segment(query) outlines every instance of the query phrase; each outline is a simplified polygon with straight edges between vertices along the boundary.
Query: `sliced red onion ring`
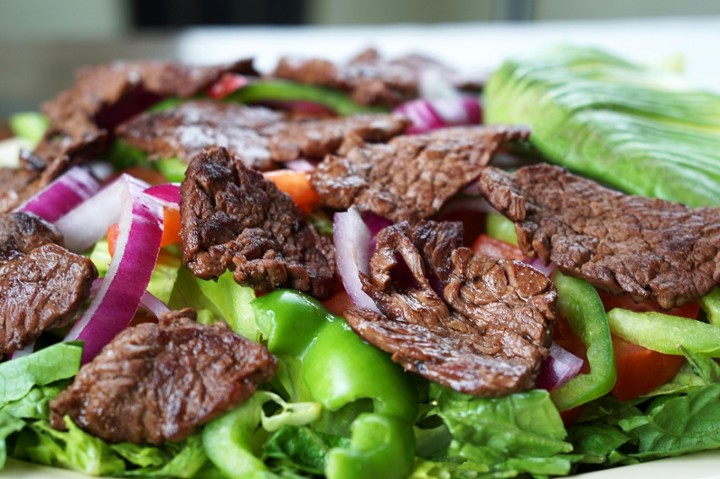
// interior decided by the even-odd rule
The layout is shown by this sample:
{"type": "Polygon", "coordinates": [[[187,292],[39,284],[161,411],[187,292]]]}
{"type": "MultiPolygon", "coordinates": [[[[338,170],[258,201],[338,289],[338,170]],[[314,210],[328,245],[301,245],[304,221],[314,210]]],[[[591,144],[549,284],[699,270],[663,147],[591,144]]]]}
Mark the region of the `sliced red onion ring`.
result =
{"type": "Polygon", "coordinates": [[[151,313],[156,317],[158,317],[162,314],[166,313],[170,311],[169,307],[158,298],[148,291],[145,291],[140,301],[140,305],[147,311],[151,313]]]}
{"type": "Polygon", "coordinates": [[[101,185],[88,168],[81,166],[76,166],[67,171],[18,208],[17,210],[32,213],[50,222],[54,222],[82,203],[100,190],[101,185]]]}
{"type": "Polygon", "coordinates": [[[583,365],[583,360],[564,349],[555,343],[553,343],[550,349],[550,354],[543,364],[536,383],[537,388],[544,389],[551,391],[562,386],[577,375],[580,371],[583,365]]]}
{"type": "Polygon", "coordinates": [[[527,259],[527,263],[531,266],[543,273],[545,276],[550,277],[554,271],[557,266],[552,262],[547,265],[545,265],[543,261],[537,257],[533,259],[527,259]]]}
{"type": "Polygon", "coordinates": [[[295,171],[303,171],[308,172],[313,171],[316,167],[317,163],[312,162],[307,159],[302,158],[294,160],[285,163],[286,168],[295,171]]]}
{"type": "Polygon", "coordinates": [[[33,353],[35,345],[35,341],[32,341],[34,342],[30,344],[23,348],[24,349],[17,350],[10,354],[9,359],[15,359],[29,355],[33,353]]]}
{"type": "Polygon", "coordinates": [[[419,99],[404,103],[396,108],[393,112],[406,116],[413,122],[407,133],[424,133],[436,129],[451,126],[478,124],[482,121],[482,110],[478,99],[473,96],[457,96],[435,99],[419,99]]]}
{"type": "Polygon", "coordinates": [[[166,183],[163,184],[152,186],[146,189],[144,193],[153,197],[160,201],[165,207],[176,209],[179,209],[179,205],[181,200],[180,185],[176,183],[166,183]]]}
{"type": "Polygon", "coordinates": [[[155,198],[144,193],[145,184],[127,175],[122,175],[113,185],[97,194],[96,198],[104,195],[98,202],[94,197],[72,212],[80,209],[87,204],[91,204],[100,211],[92,211],[91,217],[96,218],[110,205],[108,200],[109,192],[115,195],[110,197],[121,205],[119,219],[119,231],[114,255],[99,291],[82,317],[75,323],[66,337],[66,340],[84,340],[83,363],[89,361],[122,330],[130,324],[145,292],[158,256],[162,234],[163,207],[155,198]]]}
{"type": "Polygon", "coordinates": [[[127,189],[126,182],[131,182],[139,188],[145,189],[148,185],[132,177],[120,178],[101,190],[96,194],[70,211],[55,222],[56,227],[64,234],[64,246],[71,251],[78,253],[82,253],[106,235],[109,226],[118,222],[120,217],[121,203],[120,198],[123,190],[127,189]]]}
{"type": "Polygon", "coordinates": [[[333,233],[336,252],[336,260],[339,274],[345,289],[355,306],[359,308],[365,308],[380,312],[374,302],[362,289],[359,273],[369,274],[370,248],[371,232],[356,208],[352,207],[346,212],[335,213],[334,218],[333,233]]]}

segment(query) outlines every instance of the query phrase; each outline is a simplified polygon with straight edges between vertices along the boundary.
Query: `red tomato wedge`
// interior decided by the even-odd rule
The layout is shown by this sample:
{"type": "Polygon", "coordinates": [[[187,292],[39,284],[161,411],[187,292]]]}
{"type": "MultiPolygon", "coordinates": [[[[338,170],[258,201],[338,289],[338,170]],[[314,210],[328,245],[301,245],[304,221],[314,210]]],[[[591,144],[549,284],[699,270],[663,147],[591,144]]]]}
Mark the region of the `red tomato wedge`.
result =
{"type": "MultiPolygon", "coordinates": [[[[613,346],[616,360],[617,376],[616,384],[611,392],[618,400],[628,400],[646,394],[672,379],[677,373],[684,361],[684,357],[656,352],[613,336],[613,346]]],[[[695,303],[668,310],[662,310],[654,302],[647,300],[637,303],[628,295],[617,296],[602,292],[599,293],[607,311],[617,307],[641,312],[646,311],[658,311],[667,314],[695,319],[699,311],[699,305],[695,303]]]]}
{"type": "Polygon", "coordinates": [[[320,197],[312,186],[308,172],[302,171],[297,171],[284,169],[265,172],[264,177],[272,182],[282,191],[290,196],[304,214],[309,214],[315,207],[319,205],[320,197]]]}
{"type": "Polygon", "coordinates": [[[472,250],[475,252],[484,254],[490,256],[508,259],[524,260],[525,257],[521,249],[513,245],[491,237],[485,234],[480,234],[472,245],[472,250]]]}

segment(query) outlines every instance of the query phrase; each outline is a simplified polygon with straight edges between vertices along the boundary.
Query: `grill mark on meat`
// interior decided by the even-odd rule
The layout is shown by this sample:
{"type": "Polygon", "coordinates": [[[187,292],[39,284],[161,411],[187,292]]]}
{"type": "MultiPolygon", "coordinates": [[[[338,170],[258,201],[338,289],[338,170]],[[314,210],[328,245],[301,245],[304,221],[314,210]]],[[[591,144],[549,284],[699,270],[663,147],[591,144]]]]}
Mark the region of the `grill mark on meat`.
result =
{"type": "Polygon", "coordinates": [[[72,320],[81,305],[89,296],[91,284],[97,276],[97,270],[89,259],[66,250],[57,244],[62,242],[62,236],[52,225],[34,215],[23,213],[13,213],[0,216],[0,357],[31,345],[44,331],[65,325],[72,320]]]}
{"type": "Polygon", "coordinates": [[[234,408],[252,396],[259,384],[270,379],[275,373],[277,363],[264,346],[234,334],[226,324],[202,325],[195,322],[195,312],[187,309],[164,314],[157,323],[147,323],[128,328],[111,341],[93,361],[83,366],[71,385],[51,402],[52,426],[57,429],[65,429],[63,417],[68,414],[78,427],[110,443],[125,441],[156,444],[184,439],[200,426],[234,408]]]}
{"type": "Polygon", "coordinates": [[[528,138],[529,131],[521,127],[460,127],[444,129],[421,135],[398,136],[385,144],[369,144],[350,138],[336,155],[330,155],[311,173],[311,181],[325,206],[344,211],[353,205],[364,211],[369,211],[394,221],[415,221],[428,218],[437,213],[445,202],[479,176],[494,154],[504,143],[528,138]]]}
{"type": "Polygon", "coordinates": [[[559,167],[541,164],[522,168],[513,174],[493,168],[486,169],[480,179],[480,189],[489,202],[502,213],[515,222],[519,245],[527,256],[541,258],[546,264],[553,261],[563,273],[585,279],[595,286],[614,294],[630,294],[637,300],[650,298],[664,308],[671,308],[695,301],[720,283],[720,208],[689,208],[683,205],[662,200],[627,195],[605,188],[590,180],[573,175],[559,167]]]}
{"type": "Polygon", "coordinates": [[[330,238],[320,235],[304,217],[293,201],[259,173],[248,168],[222,148],[214,148],[201,153],[191,162],[181,187],[181,233],[184,262],[200,279],[215,279],[228,269],[232,270],[235,281],[260,291],[268,291],[285,285],[323,299],[332,294],[335,288],[334,249],[330,238]]]}
{"type": "Polygon", "coordinates": [[[325,155],[336,151],[346,136],[355,135],[369,142],[381,142],[404,132],[409,125],[409,120],[400,116],[388,114],[355,115],[350,117],[323,119],[299,119],[262,107],[207,101],[190,101],[170,110],[159,112],[146,112],[118,127],[118,136],[128,143],[150,153],[150,159],[165,158],[176,156],[188,162],[204,148],[220,146],[227,148],[232,155],[239,157],[247,167],[260,170],[268,170],[277,167],[277,162],[291,161],[300,157],[321,160],[325,155]]]}
{"type": "Polygon", "coordinates": [[[422,221],[412,227],[406,221],[384,229],[377,235],[377,249],[371,258],[370,277],[360,274],[364,290],[376,303],[382,314],[365,309],[351,309],[345,312],[348,323],[361,337],[392,355],[392,359],[408,370],[461,392],[481,396],[496,397],[531,388],[550,345],[555,302],[557,295],[553,284],[540,272],[520,261],[509,261],[472,253],[468,248],[454,247],[461,243],[462,229],[456,225],[422,221]],[[412,272],[414,284],[404,286],[394,274],[402,261],[412,272]],[[428,272],[433,272],[442,281],[439,293],[432,287],[428,272]]]}
{"type": "Polygon", "coordinates": [[[391,107],[419,97],[419,85],[422,75],[430,72],[439,76],[460,90],[478,91],[483,83],[481,79],[465,76],[433,59],[422,55],[409,55],[389,60],[382,58],[375,49],[366,49],[345,64],[336,64],[330,61],[316,58],[304,60],[286,57],[282,57],[271,76],[291,80],[297,82],[342,90],[350,94],[355,102],[365,105],[382,105],[391,107]]]}

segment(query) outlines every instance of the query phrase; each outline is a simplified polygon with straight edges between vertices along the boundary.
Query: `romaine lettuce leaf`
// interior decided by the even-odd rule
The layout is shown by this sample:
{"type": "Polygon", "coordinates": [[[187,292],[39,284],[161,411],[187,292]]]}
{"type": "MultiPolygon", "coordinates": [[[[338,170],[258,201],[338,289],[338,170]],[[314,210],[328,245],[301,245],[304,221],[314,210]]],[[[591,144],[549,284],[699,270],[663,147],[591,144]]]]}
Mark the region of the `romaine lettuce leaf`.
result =
{"type": "Polygon", "coordinates": [[[223,320],[229,324],[233,331],[254,341],[258,341],[260,336],[256,325],[254,313],[250,303],[255,297],[254,291],[250,288],[240,286],[233,279],[232,272],[228,271],[215,281],[211,281],[199,279],[187,267],[181,267],[178,272],[177,280],[168,304],[172,308],[194,307],[198,312],[199,321],[207,323],[223,320]]]}

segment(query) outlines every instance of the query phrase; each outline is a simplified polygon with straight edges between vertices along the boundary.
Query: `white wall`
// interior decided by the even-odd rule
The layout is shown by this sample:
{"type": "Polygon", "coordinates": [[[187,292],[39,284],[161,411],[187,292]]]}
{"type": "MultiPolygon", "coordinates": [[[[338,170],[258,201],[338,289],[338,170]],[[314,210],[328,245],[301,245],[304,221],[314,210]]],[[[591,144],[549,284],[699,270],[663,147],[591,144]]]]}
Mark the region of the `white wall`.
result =
{"type": "Polygon", "coordinates": [[[25,40],[72,39],[100,39],[111,38],[125,31],[129,24],[129,19],[126,2],[122,0],[0,0],[0,40],[12,40],[21,41],[25,40]]]}
{"type": "Polygon", "coordinates": [[[312,24],[365,24],[388,23],[413,23],[465,21],[485,21],[494,19],[494,1],[490,0],[308,0],[308,8],[307,21],[312,24]]]}

